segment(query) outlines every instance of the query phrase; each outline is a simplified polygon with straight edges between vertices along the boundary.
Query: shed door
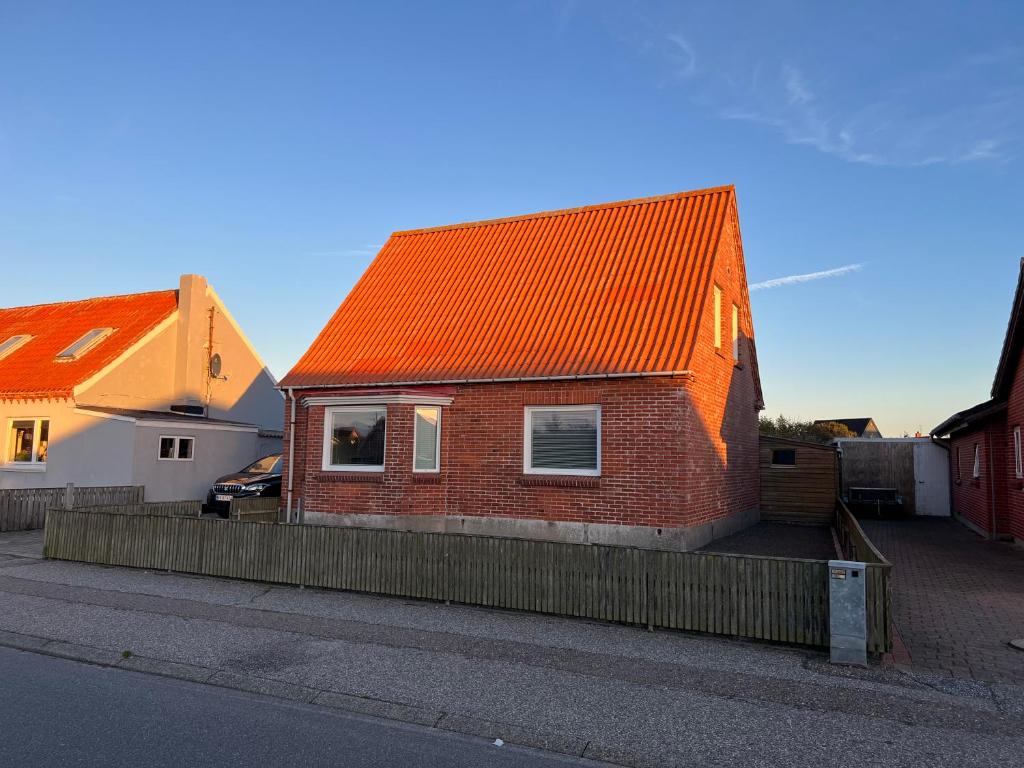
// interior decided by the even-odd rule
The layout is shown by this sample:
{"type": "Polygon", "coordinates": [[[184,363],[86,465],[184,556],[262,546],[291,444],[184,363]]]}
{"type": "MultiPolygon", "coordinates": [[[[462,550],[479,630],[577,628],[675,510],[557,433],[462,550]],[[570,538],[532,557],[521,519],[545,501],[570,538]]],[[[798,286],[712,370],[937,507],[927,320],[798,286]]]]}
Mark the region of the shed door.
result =
{"type": "Polygon", "coordinates": [[[916,485],[916,498],[915,511],[917,515],[950,516],[949,495],[950,468],[949,463],[949,452],[934,443],[918,443],[914,447],[914,470],[916,485]]]}

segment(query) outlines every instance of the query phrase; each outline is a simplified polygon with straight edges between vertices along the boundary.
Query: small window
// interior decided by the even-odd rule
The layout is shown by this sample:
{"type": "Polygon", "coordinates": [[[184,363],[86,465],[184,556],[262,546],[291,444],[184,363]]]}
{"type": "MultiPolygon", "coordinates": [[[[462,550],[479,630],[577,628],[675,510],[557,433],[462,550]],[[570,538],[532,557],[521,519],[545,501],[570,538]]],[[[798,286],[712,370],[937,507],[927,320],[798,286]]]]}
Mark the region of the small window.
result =
{"type": "Polygon", "coordinates": [[[439,472],[440,439],[441,435],[440,428],[441,408],[432,406],[416,406],[414,418],[414,460],[413,471],[418,472],[439,472]]]}
{"type": "Polygon", "coordinates": [[[328,408],[325,413],[325,429],[322,468],[331,471],[383,471],[384,465],[387,410],[385,406],[351,407],[328,408]]]}
{"type": "Polygon", "coordinates": [[[796,453],[795,449],[772,449],[771,454],[771,465],[774,467],[791,467],[796,465],[796,453]]]}
{"type": "Polygon", "coordinates": [[[524,439],[524,472],[536,474],[577,475],[600,476],[600,406],[562,406],[557,407],[526,407],[525,412],[524,439]]]}
{"type": "Polygon", "coordinates": [[[159,459],[165,460],[189,461],[193,459],[194,447],[194,438],[182,436],[160,436],[159,459]]]}
{"type": "Polygon", "coordinates": [[[974,454],[973,471],[972,478],[979,478],[981,474],[980,453],[979,445],[976,443],[974,446],[974,454]]]}
{"type": "Polygon", "coordinates": [[[733,359],[739,361],[739,311],[737,305],[733,304],[731,315],[731,331],[732,353],[733,359]]]}
{"type": "Polygon", "coordinates": [[[1024,463],[1022,463],[1022,455],[1021,426],[1016,426],[1013,431],[1015,467],[1015,476],[1018,480],[1024,478],[1024,463]]]}
{"type": "Polygon", "coordinates": [[[961,447],[957,445],[956,450],[956,482],[961,482],[962,474],[961,447]]]}
{"type": "Polygon", "coordinates": [[[0,344],[0,359],[3,359],[28,342],[32,337],[26,334],[12,336],[0,344]]]}
{"type": "Polygon", "coordinates": [[[9,422],[9,426],[5,462],[9,464],[16,465],[43,467],[47,461],[48,444],[49,420],[42,418],[14,419],[9,422]]]}
{"type": "Polygon", "coordinates": [[[109,327],[91,330],[57,355],[56,360],[64,362],[73,361],[78,359],[113,333],[114,329],[109,327]]]}
{"type": "Polygon", "coordinates": [[[714,345],[716,349],[720,349],[722,345],[722,290],[716,285],[714,288],[714,345]]]}

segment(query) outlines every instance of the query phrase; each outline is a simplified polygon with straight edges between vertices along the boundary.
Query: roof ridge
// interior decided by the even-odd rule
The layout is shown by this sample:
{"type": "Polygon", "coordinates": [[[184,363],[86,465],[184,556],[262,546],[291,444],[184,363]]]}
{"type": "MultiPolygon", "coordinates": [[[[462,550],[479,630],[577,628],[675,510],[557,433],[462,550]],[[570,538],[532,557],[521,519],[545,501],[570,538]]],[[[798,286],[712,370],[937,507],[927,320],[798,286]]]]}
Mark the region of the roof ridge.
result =
{"type": "Polygon", "coordinates": [[[443,231],[509,223],[528,220],[554,217],[601,210],[605,210],[636,205],[728,192],[735,192],[735,186],[731,184],[674,193],[595,204],[571,208],[543,211],[507,217],[503,217],[407,230],[399,230],[392,233],[391,237],[397,237],[443,231]]]}
{"type": "Polygon", "coordinates": [[[82,298],[83,299],[73,299],[55,302],[46,302],[35,304],[23,305],[4,307],[0,307],[0,312],[25,309],[29,309],[45,307],[53,307],[71,304],[77,304],[92,301],[98,301],[168,293],[177,293],[177,289],[172,288],[148,291],[82,298]]]}

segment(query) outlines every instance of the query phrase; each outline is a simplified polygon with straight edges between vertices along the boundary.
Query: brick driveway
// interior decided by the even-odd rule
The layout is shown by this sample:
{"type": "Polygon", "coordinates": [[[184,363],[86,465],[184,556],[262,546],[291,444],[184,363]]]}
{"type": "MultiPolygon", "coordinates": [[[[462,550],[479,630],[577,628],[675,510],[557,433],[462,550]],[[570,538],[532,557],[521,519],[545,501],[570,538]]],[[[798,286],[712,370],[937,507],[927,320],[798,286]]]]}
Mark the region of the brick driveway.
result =
{"type": "Polygon", "coordinates": [[[914,667],[947,673],[954,677],[995,682],[1024,682],[1024,653],[1006,645],[1011,638],[1024,638],[1024,549],[1008,544],[984,540],[951,519],[920,518],[908,520],[860,520],[865,532],[896,568],[893,592],[895,621],[914,667]]]}

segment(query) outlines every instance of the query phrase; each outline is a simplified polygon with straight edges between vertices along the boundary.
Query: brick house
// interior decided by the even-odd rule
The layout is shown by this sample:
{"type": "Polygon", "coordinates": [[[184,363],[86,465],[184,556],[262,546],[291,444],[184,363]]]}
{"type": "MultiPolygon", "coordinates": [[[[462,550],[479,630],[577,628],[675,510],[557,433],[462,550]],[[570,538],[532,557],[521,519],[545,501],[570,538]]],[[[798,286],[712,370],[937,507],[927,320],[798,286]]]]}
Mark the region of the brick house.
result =
{"type": "Polygon", "coordinates": [[[1022,260],[1010,317],[989,400],[952,416],[932,431],[933,436],[949,438],[952,488],[952,511],[960,520],[982,535],[1024,542],[1024,466],[1021,431],[1024,426],[1024,367],[1021,363],[1024,352],[1024,260],[1022,260]]]}
{"type": "Polygon", "coordinates": [[[721,188],[393,234],[309,349],[279,385],[286,393],[284,503],[290,511],[302,503],[306,522],[422,530],[433,530],[688,549],[758,520],[758,411],[763,408],[734,188],[721,188]]]}

